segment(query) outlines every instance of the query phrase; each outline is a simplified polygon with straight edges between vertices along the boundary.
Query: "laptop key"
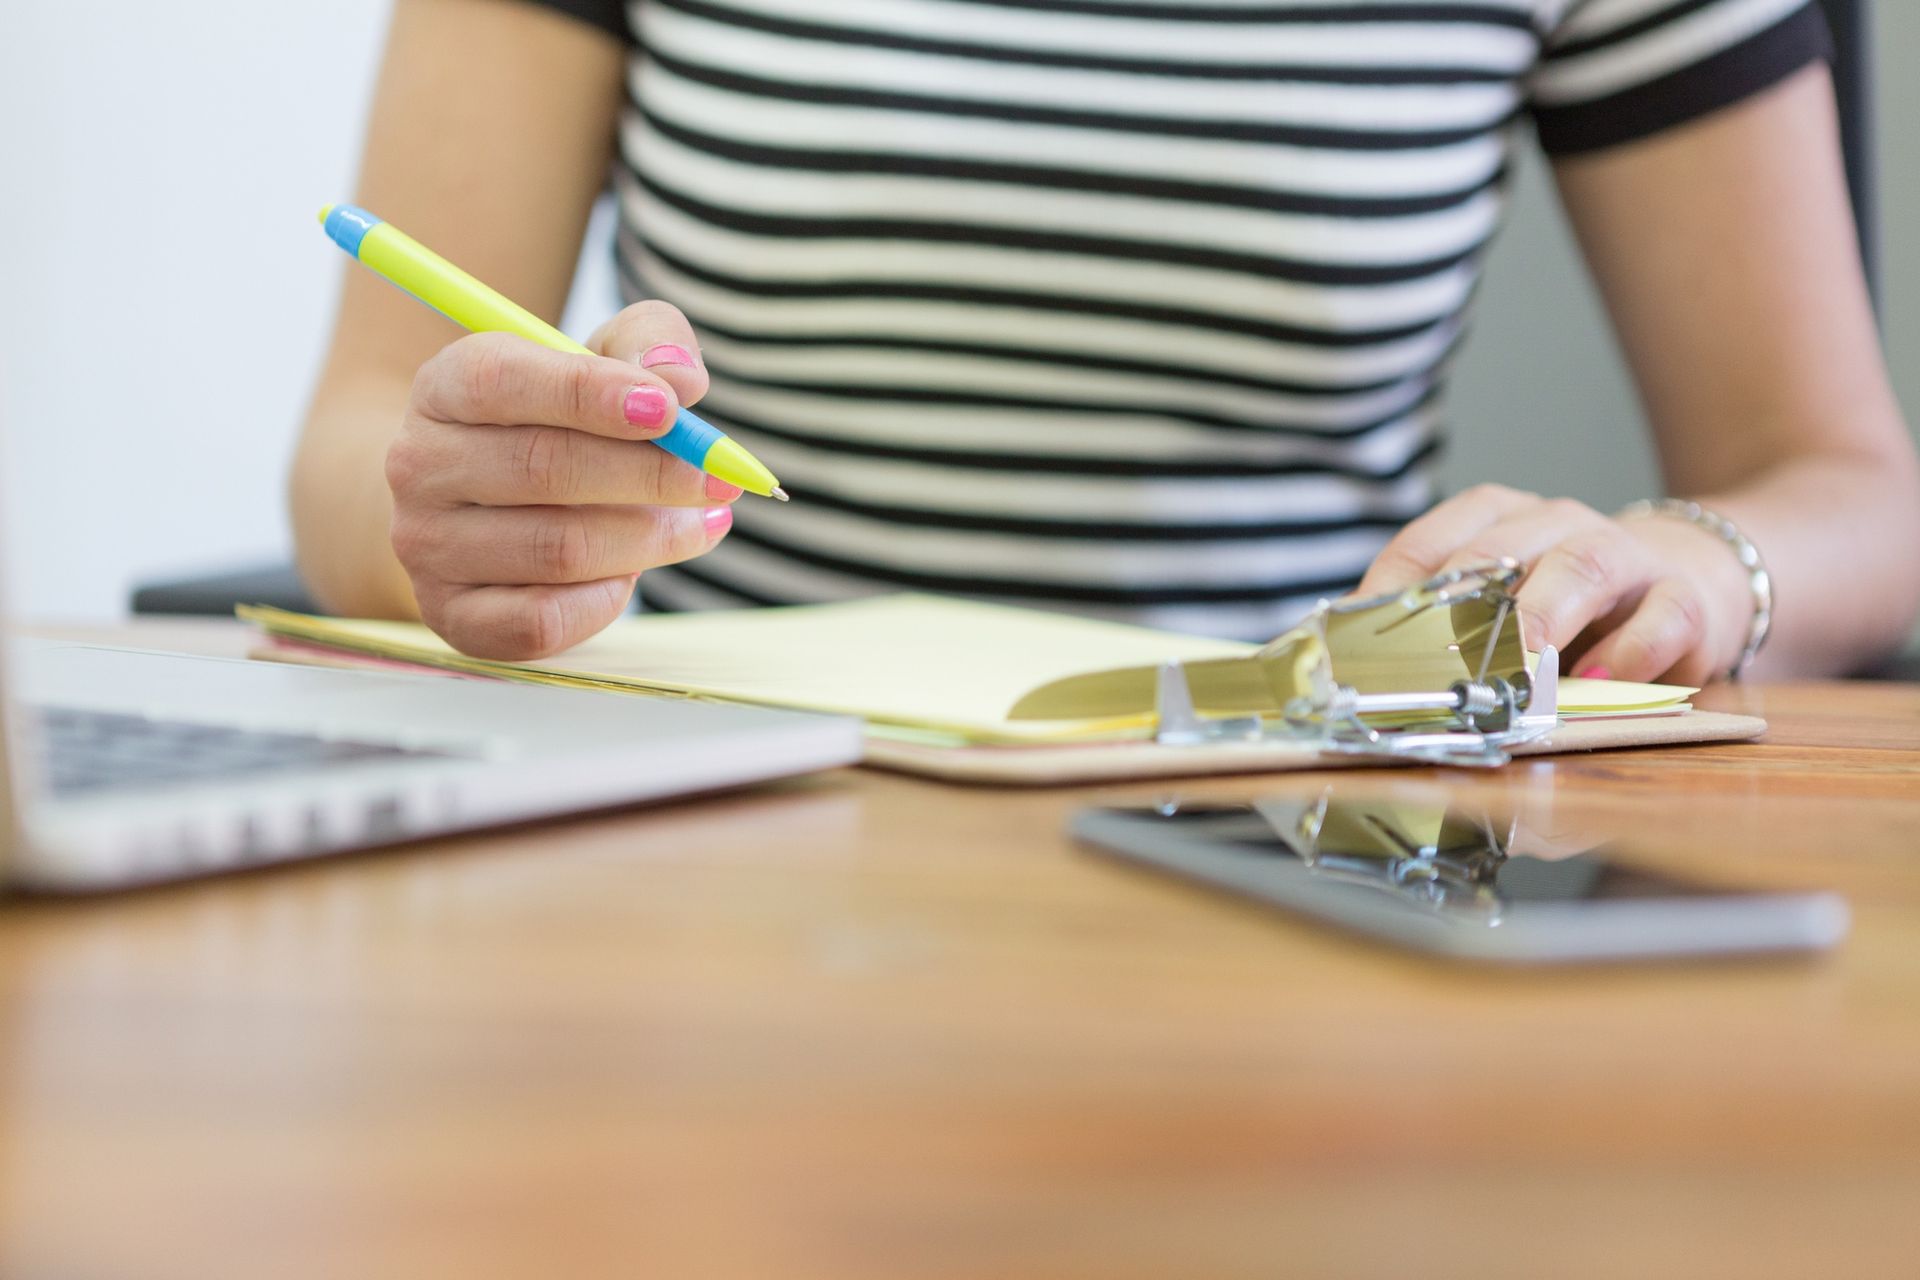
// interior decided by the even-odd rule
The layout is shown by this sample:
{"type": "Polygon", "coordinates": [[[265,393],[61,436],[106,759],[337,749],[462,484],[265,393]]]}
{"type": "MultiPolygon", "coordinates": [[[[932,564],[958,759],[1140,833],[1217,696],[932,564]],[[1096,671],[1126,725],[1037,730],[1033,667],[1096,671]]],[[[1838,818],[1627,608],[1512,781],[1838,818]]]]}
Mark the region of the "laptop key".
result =
{"type": "Polygon", "coordinates": [[[122,788],[176,784],[199,780],[407,758],[448,758],[445,752],[284,732],[258,731],[204,723],[172,721],[71,708],[41,708],[39,714],[47,780],[54,795],[64,796],[122,788]]]}

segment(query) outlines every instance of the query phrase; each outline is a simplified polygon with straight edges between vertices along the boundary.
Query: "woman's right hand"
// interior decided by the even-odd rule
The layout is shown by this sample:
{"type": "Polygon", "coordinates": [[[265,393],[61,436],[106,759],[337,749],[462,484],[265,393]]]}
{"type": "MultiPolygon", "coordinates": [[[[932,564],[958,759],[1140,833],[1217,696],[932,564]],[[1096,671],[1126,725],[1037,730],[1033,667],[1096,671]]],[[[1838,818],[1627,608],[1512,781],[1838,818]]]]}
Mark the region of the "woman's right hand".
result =
{"type": "Polygon", "coordinates": [[[561,353],[511,335],[481,334],[456,340],[419,368],[402,426],[385,459],[393,500],[391,538],[426,624],[457,649],[482,659],[531,660],[555,653],[597,633],[624,611],[642,571],[700,555],[726,535],[739,492],[647,442],[670,428],[682,402],[704,390],[704,373],[681,358],[667,371],[683,389],[642,368],[643,352],[658,350],[679,358],[695,347],[677,312],[658,306],[649,311],[631,308],[604,330],[598,349],[634,353],[633,360],[561,353]]]}

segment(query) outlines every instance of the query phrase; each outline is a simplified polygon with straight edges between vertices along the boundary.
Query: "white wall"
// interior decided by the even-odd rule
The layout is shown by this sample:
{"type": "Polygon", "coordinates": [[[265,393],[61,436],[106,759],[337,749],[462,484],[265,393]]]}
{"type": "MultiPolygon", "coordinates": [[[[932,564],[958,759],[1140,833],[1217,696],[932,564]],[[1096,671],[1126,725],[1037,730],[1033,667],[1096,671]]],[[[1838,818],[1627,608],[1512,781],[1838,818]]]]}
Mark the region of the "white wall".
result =
{"type": "Polygon", "coordinates": [[[283,477],[299,409],[307,396],[342,261],[314,224],[317,208],[347,192],[385,17],[386,0],[336,0],[312,5],[229,0],[157,5],[148,0],[10,4],[0,48],[0,121],[4,121],[4,237],[0,239],[0,421],[6,429],[10,591],[16,611],[37,616],[108,617],[122,610],[130,583],[155,571],[285,555],[283,477]]]}
{"type": "MultiPolygon", "coordinates": [[[[9,4],[0,56],[0,426],[4,427],[11,585],[16,611],[38,617],[110,617],[122,611],[132,582],[158,575],[286,557],[282,477],[344,263],[313,225],[316,208],[347,193],[388,0],[337,0],[311,5],[222,0],[166,5],[146,0],[9,4]],[[217,265],[198,252],[217,243],[217,265]]],[[[1445,468],[1451,482],[1493,477],[1611,503],[1652,490],[1654,481],[1626,382],[1536,170],[1522,186],[1517,219],[1499,244],[1483,310],[1454,404],[1459,438],[1445,468]],[[1516,424],[1526,424],[1529,448],[1515,449],[1516,424]]],[[[1920,235],[1903,212],[1920,202],[1920,159],[1910,147],[1885,147],[1887,331],[1905,403],[1920,412],[1920,235]]],[[[1920,4],[1880,4],[1880,65],[1897,70],[1920,48],[1920,4]]],[[[1885,136],[1900,138],[1920,107],[1911,77],[1881,76],[1885,136]]],[[[577,331],[607,295],[602,267],[568,322],[577,331]]]]}

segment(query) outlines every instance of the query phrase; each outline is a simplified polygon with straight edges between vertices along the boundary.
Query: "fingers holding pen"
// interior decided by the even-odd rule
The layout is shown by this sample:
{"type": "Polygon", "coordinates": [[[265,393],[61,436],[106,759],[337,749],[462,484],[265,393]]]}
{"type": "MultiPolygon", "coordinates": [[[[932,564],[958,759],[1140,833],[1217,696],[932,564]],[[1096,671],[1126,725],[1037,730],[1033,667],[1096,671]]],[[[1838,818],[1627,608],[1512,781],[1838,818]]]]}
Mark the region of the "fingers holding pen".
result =
{"type": "Polygon", "coordinates": [[[433,630],[462,652],[484,659],[534,661],[553,655],[598,633],[624,613],[636,584],[631,576],[621,576],[589,582],[551,585],[438,585],[418,593],[423,618],[433,630]]]}
{"type": "Polygon", "coordinates": [[[489,658],[536,659],[583,640],[611,622],[629,602],[639,573],[703,553],[727,534],[741,489],[782,496],[771,473],[738,444],[681,411],[707,390],[696,336],[677,309],[662,303],[637,304],[608,323],[588,350],[365,210],[338,205],[322,212],[329,236],[356,259],[465,327],[484,330],[450,344],[420,368],[384,464],[393,499],[392,545],[426,623],[458,649],[489,658]]]}
{"type": "Polygon", "coordinates": [[[630,363],[604,357],[556,351],[507,333],[474,334],[453,342],[420,367],[413,386],[410,408],[427,420],[457,426],[542,424],[620,440],[646,440],[662,435],[673,425],[681,404],[671,383],[630,363]]]}
{"type": "Polygon", "coordinates": [[[586,345],[609,358],[635,364],[669,385],[682,405],[690,406],[698,403],[708,390],[709,381],[696,334],[683,313],[671,304],[654,299],[631,304],[596,330],[586,345]]]}
{"type": "Polygon", "coordinates": [[[391,488],[442,505],[473,504],[480,506],[638,504],[689,507],[731,502],[741,491],[648,444],[608,439],[559,426],[453,426],[423,422],[402,433],[390,450],[386,465],[391,488]]]}
{"type": "Polygon", "coordinates": [[[533,506],[496,508],[472,506],[396,512],[391,535],[396,553],[418,582],[423,579],[455,586],[565,584],[632,576],[654,567],[683,561],[706,552],[731,529],[732,513],[729,507],[689,508],[646,506],[533,506]]]}
{"type": "Polygon", "coordinates": [[[393,495],[392,546],[413,587],[423,620],[458,649],[482,657],[523,660],[555,653],[600,631],[626,608],[639,573],[707,552],[728,533],[738,488],[717,480],[653,443],[675,423],[681,401],[673,384],[627,360],[555,350],[512,335],[484,334],[457,340],[421,367],[406,414],[386,456],[386,477],[393,495]]]}

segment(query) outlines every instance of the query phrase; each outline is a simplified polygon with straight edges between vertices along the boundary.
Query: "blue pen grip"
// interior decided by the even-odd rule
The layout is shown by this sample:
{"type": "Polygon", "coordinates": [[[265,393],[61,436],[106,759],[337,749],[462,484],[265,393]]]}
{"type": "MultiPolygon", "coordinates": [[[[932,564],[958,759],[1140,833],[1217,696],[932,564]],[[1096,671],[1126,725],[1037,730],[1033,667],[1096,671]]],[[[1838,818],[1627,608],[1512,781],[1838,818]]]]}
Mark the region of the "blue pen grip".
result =
{"type": "Polygon", "coordinates": [[[723,438],[723,433],[687,409],[682,407],[673,426],[663,435],[653,441],[674,456],[689,463],[697,469],[703,469],[708,454],[716,442],[723,438]]]}

